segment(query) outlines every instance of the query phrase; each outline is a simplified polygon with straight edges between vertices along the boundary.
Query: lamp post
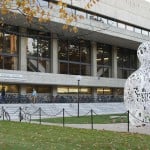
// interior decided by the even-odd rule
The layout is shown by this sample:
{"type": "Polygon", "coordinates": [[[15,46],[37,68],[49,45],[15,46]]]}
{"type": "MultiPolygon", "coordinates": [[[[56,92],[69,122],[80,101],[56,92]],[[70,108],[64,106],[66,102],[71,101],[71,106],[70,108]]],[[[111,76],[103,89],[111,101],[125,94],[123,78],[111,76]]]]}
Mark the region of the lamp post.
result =
{"type": "Polygon", "coordinates": [[[79,118],[79,105],[80,103],[79,98],[80,90],[79,92],[80,87],[80,83],[81,77],[80,75],[78,76],[77,77],[77,84],[78,92],[77,90],[78,96],[77,95],[78,108],[77,115],[79,118]]]}

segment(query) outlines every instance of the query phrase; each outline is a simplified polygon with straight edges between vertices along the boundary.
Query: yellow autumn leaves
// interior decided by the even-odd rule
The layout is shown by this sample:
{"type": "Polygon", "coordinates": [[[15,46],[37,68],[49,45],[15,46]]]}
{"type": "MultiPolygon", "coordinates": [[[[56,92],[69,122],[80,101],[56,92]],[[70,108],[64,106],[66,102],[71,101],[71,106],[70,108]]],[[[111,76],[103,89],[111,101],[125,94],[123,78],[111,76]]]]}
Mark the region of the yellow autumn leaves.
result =
{"type": "MultiPolygon", "coordinates": [[[[51,12],[53,11],[53,7],[51,4],[51,2],[49,2],[49,7],[50,5],[52,6],[47,9],[45,9],[43,8],[38,0],[0,0],[1,15],[2,14],[4,15],[10,12],[11,10],[15,9],[22,13],[26,18],[28,22],[32,22],[33,18],[36,17],[37,17],[39,22],[49,22],[51,17],[51,12]]],[[[64,0],[58,0],[56,4],[59,8],[59,17],[64,20],[64,24],[62,28],[71,32],[75,32],[74,33],[78,32],[78,28],[77,27],[72,25],[72,23],[77,21],[81,19],[84,19],[84,17],[80,15],[76,15],[72,13],[67,12],[67,4],[62,1],[64,0]]],[[[89,0],[89,1],[85,6],[86,9],[89,9],[100,0],[89,0]]]]}

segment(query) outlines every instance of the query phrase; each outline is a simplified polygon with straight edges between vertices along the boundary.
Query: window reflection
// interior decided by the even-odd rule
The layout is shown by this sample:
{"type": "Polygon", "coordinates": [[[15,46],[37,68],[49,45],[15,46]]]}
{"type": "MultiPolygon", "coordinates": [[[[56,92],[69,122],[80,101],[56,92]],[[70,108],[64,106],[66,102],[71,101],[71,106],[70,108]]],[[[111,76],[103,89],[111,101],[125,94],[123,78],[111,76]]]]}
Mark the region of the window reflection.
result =
{"type": "Polygon", "coordinates": [[[4,32],[0,32],[0,69],[16,70],[18,69],[18,56],[17,43],[18,39],[16,35],[10,34],[4,32]]]}
{"type": "Polygon", "coordinates": [[[38,53],[37,50],[37,39],[29,38],[28,39],[27,43],[28,41],[27,45],[28,43],[27,48],[27,55],[30,56],[36,56],[36,58],[38,53]]]}
{"type": "Polygon", "coordinates": [[[80,64],[71,64],[70,62],[69,67],[69,73],[74,75],[78,75],[80,72],[80,64]]]}
{"type": "Polygon", "coordinates": [[[69,57],[68,55],[70,61],[73,61],[80,62],[80,54],[79,43],[73,41],[69,41],[68,46],[68,53],[69,57]]]}
{"type": "Polygon", "coordinates": [[[59,73],[64,74],[68,74],[79,75],[77,74],[86,75],[91,75],[91,57],[90,42],[82,40],[77,40],[77,39],[75,40],[59,40],[58,56],[59,60],[59,73]]]}
{"type": "Polygon", "coordinates": [[[118,78],[128,78],[129,75],[137,69],[137,55],[135,50],[128,49],[124,48],[118,48],[117,52],[117,56],[118,72],[118,78]]]}
{"type": "Polygon", "coordinates": [[[33,38],[29,37],[27,40],[27,69],[28,71],[39,72],[50,72],[50,61],[49,40],[47,39],[43,39],[36,37],[38,38],[33,38]]]}
{"type": "Polygon", "coordinates": [[[0,85],[0,89],[1,91],[2,87],[5,87],[6,93],[17,93],[18,95],[19,90],[19,86],[18,85],[4,84],[2,85],[0,85]]]}
{"type": "Polygon", "coordinates": [[[59,48],[58,51],[59,55],[58,56],[59,60],[68,60],[68,42],[64,40],[65,41],[61,41],[57,44],[59,44],[59,48]]]}
{"type": "Polygon", "coordinates": [[[111,77],[112,73],[111,72],[111,66],[112,62],[111,64],[112,58],[111,60],[112,54],[112,46],[110,45],[105,44],[101,43],[98,43],[97,46],[97,72],[98,76],[105,77],[111,77]]]}

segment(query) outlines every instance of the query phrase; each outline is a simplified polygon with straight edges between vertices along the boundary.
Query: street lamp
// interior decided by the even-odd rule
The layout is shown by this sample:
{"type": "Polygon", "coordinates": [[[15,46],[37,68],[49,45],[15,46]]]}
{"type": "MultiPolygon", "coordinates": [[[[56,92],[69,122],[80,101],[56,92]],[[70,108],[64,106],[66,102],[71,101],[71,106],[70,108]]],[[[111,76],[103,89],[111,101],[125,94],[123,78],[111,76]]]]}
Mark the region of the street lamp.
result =
{"type": "Polygon", "coordinates": [[[82,77],[79,75],[78,74],[77,79],[78,90],[77,94],[78,93],[77,101],[78,103],[78,112],[77,110],[78,114],[78,118],[79,116],[79,102],[80,104],[79,100],[79,96],[80,92],[79,94],[80,85],[80,81],[82,77]]]}

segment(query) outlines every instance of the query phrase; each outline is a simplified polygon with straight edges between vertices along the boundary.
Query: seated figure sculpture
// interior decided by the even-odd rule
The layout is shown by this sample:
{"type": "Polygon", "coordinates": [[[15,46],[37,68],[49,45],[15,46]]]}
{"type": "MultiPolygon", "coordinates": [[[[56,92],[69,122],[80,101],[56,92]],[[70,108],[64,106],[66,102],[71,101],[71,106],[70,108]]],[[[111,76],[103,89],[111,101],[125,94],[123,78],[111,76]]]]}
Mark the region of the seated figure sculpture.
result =
{"type": "Polygon", "coordinates": [[[145,125],[149,123],[150,123],[150,43],[149,41],[145,41],[147,42],[143,42],[138,48],[137,53],[138,58],[140,62],[140,66],[139,69],[134,72],[130,75],[126,81],[124,91],[124,102],[127,109],[128,111],[129,109],[129,120],[132,125],[140,126],[141,125],[145,125]]]}

